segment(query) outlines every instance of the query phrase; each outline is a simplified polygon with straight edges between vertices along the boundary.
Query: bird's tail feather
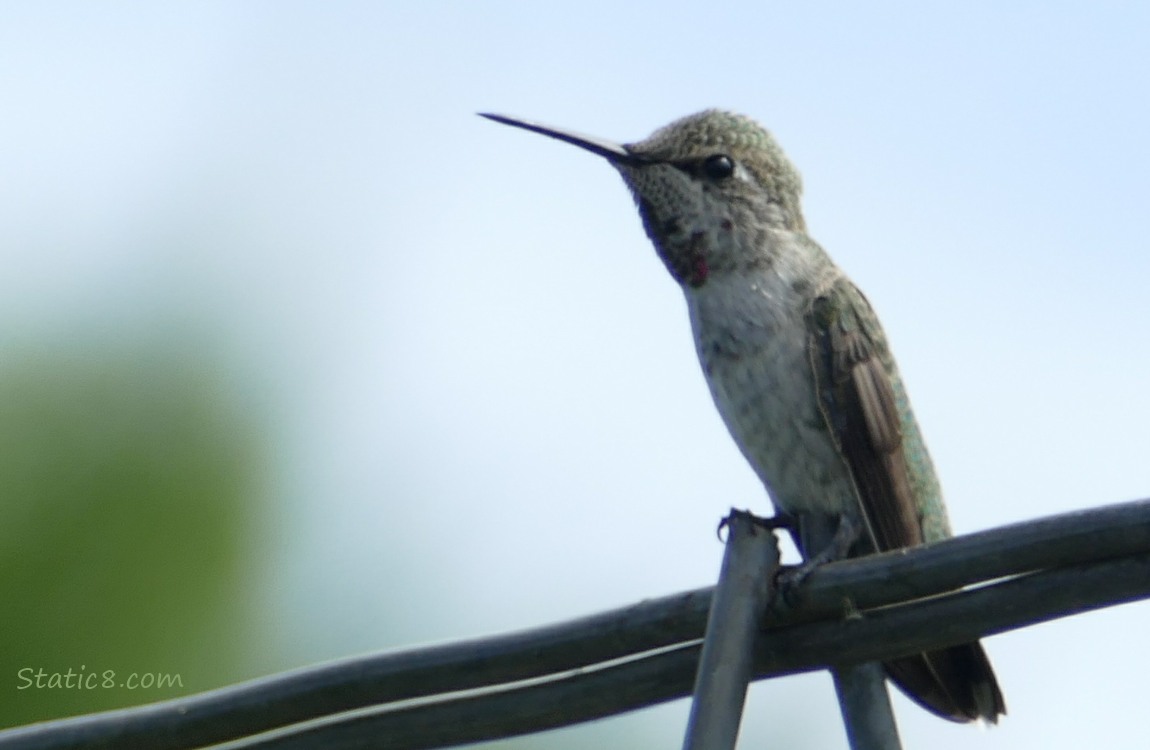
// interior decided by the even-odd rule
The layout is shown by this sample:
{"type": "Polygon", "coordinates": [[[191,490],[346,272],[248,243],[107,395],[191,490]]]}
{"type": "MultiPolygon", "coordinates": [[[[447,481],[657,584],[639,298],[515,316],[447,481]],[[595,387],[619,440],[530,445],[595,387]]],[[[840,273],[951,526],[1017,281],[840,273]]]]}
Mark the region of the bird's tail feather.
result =
{"type": "Polygon", "coordinates": [[[980,644],[975,642],[884,662],[888,675],[902,691],[926,709],[944,718],[958,722],[968,722],[981,719],[990,723],[997,723],[998,716],[1006,713],[1004,701],[988,659],[980,644]]]}

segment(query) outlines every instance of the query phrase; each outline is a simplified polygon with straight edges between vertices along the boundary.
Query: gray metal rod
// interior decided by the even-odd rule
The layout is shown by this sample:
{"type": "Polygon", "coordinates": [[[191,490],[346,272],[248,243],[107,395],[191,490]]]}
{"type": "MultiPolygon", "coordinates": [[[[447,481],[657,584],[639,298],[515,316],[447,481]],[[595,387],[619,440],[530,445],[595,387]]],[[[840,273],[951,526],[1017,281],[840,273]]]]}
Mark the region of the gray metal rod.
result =
{"type": "Polygon", "coordinates": [[[851,750],[899,750],[901,745],[885,680],[884,670],[880,662],[868,662],[831,669],[851,750]]]}
{"type": "MultiPolygon", "coordinates": [[[[844,725],[851,750],[900,750],[900,742],[886,684],[884,667],[878,661],[834,666],[830,670],[834,681],[844,725]]],[[[808,557],[832,548],[843,527],[843,519],[832,516],[807,515],[801,519],[802,546],[808,557]]]]}
{"type": "Polygon", "coordinates": [[[684,750],[730,750],[735,746],[748,684],[752,673],[753,647],[773,592],[775,575],[779,565],[779,554],[774,534],[757,523],[749,513],[732,509],[725,522],[729,535],[719,578],[710,610],[694,688],[694,695],[683,746],[684,750]]]}

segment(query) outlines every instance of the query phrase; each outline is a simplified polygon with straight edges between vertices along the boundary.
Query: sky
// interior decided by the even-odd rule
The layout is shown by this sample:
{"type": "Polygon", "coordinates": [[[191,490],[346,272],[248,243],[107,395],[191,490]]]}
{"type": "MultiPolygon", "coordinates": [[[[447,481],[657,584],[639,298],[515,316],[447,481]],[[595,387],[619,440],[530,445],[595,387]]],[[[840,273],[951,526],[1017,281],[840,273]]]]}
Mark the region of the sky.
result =
{"type": "MultiPolygon", "coordinates": [[[[275,637],[303,663],[362,652],[491,634],[546,624],[713,583],[722,553],[713,528],[731,505],[768,513],[769,500],[720,423],[696,362],[681,294],[650,248],[623,183],[605,163],[575,148],[475,117],[477,111],[498,111],[629,142],[680,116],[715,105],[752,115],[771,130],[803,175],[808,229],[869,296],[887,330],[944,488],[957,533],[1150,495],[1145,284],[1150,272],[1144,228],[1150,169],[1150,10],[1133,3],[649,3],[263,3],[11,3],[0,6],[0,317],[0,347],[91,335],[124,336],[166,319],[193,320],[231,353],[232,374],[271,417],[275,492],[260,603],[282,624],[275,637]]],[[[895,697],[906,747],[1143,746],[1146,605],[1129,605],[986,639],[1010,712],[987,732],[940,721],[895,697]]],[[[749,696],[742,743],[845,748],[830,678],[819,674],[755,684],[749,696]]],[[[679,742],[688,706],[680,703],[510,744],[510,748],[679,742]]]]}

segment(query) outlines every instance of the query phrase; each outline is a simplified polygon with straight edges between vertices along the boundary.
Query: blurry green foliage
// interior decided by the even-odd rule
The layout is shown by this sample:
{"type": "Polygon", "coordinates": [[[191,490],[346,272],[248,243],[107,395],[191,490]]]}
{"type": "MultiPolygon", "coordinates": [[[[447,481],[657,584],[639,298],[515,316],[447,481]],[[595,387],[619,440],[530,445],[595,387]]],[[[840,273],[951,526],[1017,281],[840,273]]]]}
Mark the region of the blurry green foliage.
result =
{"type": "Polygon", "coordinates": [[[73,345],[49,351],[0,351],[0,648],[0,726],[158,700],[207,689],[242,676],[250,617],[243,593],[253,563],[252,536],[261,495],[261,449],[250,411],[238,408],[239,395],[220,360],[169,342],[126,346],[73,345]],[[147,686],[164,674],[177,685],[147,686]],[[63,687],[47,687],[54,674],[63,687]]]}

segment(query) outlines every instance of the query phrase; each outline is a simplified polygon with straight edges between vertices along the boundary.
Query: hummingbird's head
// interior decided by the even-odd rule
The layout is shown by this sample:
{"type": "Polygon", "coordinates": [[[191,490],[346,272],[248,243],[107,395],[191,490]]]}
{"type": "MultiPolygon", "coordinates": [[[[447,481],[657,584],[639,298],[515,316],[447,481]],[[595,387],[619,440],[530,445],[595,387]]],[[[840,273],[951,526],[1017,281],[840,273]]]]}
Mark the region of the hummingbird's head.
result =
{"type": "Polygon", "coordinates": [[[742,203],[753,204],[762,221],[780,229],[803,230],[800,206],[801,178],[769,132],[752,119],[739,114],[711,109],[682,118],[656,131],[646,139],[623,147],[636,161],[619,160],[616,164],[639,201],[660,198],[659,193],[670,184],[688,200],[707,204],[742,203]],[[657,165],[674,168],[678,173],[649,168],[657,165]]]}
{"type": "Polygon", "coordinates": [[[801,178],[770,134],[750,118],[721,110],[707,110],[676,121],[660,129],[643,141],[624,145],[512,118],[485,114],[490,119],[557,138],[605,157],[622,175],[636,201],[647,232],[671,274],[685,286],[700,287],[715,273],[739,270],[762,261],[771,244],[762,234],[771,231],[806,231],[800,209],[801,178]]]}
{"type": "Polygon", "coordinates": [[[801,178],[767,130],[746,116],[719,110],[706,110],[671,123],[640,142],[623,146],[635,161],[620,160],[615,163],[633,193],[648,234],[676,279],[699,287],[711,273],[739,269],[760,261],[771,244],[758,235],[765,230],[805,231],[800,205],[801,178]]]}

